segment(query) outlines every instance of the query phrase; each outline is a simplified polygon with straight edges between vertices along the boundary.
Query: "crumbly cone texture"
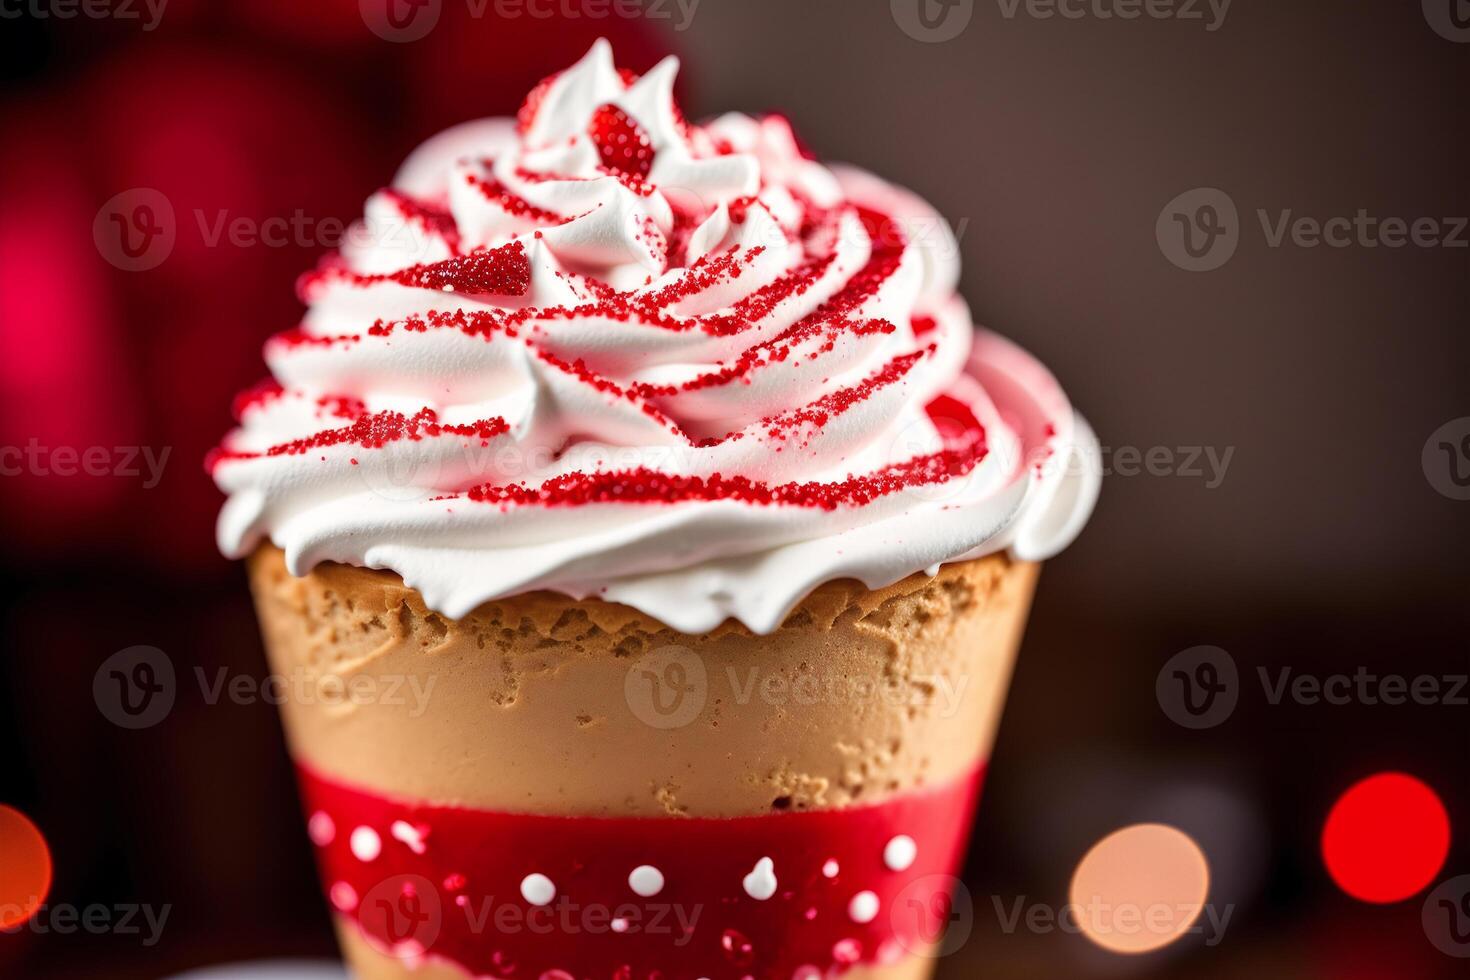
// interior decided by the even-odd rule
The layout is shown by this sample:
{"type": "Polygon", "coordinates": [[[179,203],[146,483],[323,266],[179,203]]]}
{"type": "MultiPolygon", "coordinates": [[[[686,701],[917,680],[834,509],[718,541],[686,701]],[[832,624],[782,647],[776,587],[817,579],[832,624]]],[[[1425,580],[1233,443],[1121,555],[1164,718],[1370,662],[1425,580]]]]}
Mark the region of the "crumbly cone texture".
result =
{"type": "Polygon", "coordinates": [[[420,595],[392,573],[326,563],[300,579],[288,574],[281,550],[266,546],[252,555],[250,575],[272,668],[287,679],[284,718],[293,755],[320,774],[399,798],[512,812],[616,816],[737,816],[878,802],[891,794],[962,775],[988,755],[1039,567],[996,554],[873,591],[852,580],[824,584],[807,597],[772,635],[758,636],[732,621],[701,637],[681,634],[627,606],[542,592],[487,603],[458,622],[428,611],[420,595]]]}
{"type": "MultiPolygon", "coordinates": [[[[336,924],[338,936],[346,959],[351,964],[355,980],[466,980],[466,972],[451,964],[428,961],[413,968],[396,959],[379,952],[366,942],[354,922],[338,918],[336,924]]],[[[924,956],[913,956],[898,964],[890,966],[857,965],[842,974],[843,980],[924,980],[930,976],[936,959],[924,956]]]]}

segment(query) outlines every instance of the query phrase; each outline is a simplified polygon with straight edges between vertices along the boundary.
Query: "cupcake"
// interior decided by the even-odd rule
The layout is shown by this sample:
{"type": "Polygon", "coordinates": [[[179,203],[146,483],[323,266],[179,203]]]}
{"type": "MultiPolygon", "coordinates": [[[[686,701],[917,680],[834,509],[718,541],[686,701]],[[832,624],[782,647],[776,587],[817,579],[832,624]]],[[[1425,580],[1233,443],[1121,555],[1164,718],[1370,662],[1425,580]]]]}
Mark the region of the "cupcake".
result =
{"type": "Polygon", "coordinates": [[[487,119],[447,130],[415,151],[334,254],[300,280],[304,320],[265,346],[272,378],[236,400],[237,425],[208,462],[227,501],[218,524],[221,550],[247,562],[324,887],[349,962],[361,978],[569,978],[920,977],[961,939],[964,913],[955,878],[1039,566],[1072,540],[1090,513],[1099,483],[1096,441],[1048,372],[1014,344],[975,328],[957,291],[958,247],[943,220],[921,200],[864,172],[812,160],[783,118],[730,115],[691,125],[673,101],[674,59],[640,76],[619,69],[601,42],[577,64],[538,85],[515,120],[487,119]]]}

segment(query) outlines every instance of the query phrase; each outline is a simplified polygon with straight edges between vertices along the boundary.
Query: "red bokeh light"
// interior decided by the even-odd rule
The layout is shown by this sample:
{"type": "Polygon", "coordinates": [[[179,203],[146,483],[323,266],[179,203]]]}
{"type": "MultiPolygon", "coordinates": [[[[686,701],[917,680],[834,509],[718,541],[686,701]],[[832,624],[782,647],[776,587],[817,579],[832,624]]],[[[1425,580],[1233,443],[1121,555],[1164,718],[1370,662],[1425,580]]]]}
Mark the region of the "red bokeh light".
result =
{"type": "Polygon", "coordinates": [[[1332,878],[1344,892],[1361,901],[1383,904],[1407,899],[1430,885],[1444,864],[1450,845],[1450,823],[1445,807],[1433,789],[1410,775],[1392,772],[1376,774],[1350,787],[1337,801],[1328,815],[1322,837],[1322,856],[1332,878]]]}

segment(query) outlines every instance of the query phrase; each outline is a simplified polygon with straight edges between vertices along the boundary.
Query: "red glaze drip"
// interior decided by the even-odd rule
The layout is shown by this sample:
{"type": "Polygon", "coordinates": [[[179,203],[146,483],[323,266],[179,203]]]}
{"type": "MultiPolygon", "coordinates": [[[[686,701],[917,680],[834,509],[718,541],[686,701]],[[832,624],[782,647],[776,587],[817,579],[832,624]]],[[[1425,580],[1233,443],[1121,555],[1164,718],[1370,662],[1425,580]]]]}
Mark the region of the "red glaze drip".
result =
{"type": "Polygon", "coordinates": [[[335,832],[317,851],[321,876],[336,909],[381,953],[454,963],[470,974],[509,977],[610,977],[731,980],[794,977],[803,966],[829,976],[861,963],[888,965],[929,949],[951,917],[948,892],[962,854],[982,773],[866,806],[726,819],[672,818],[578,818],[514,814],[399,800],[340,784],[302,768],[299,775],[306,812],[328,818],[335,832]],[[772,861],[778,891],[764,902],[750,897],[741,883],[763,857],[772,861]],[[629,872],[643,864],[660,869],[665,885],[654,897],[640,897],[629,887],[629,872]],[[916,860],[900,872],[885,866],[884,847],[899,834],[916,842],[916,860]],[[532,873],[547,876],[556,892],[548,905],[532,906],[521,896],[521,882],[532,873]],[[872,891],[879,913],[865,924],[854,921],[848,910],[855,894],[872,891]],[[353,855],[352,837],[364,827],[381,843],[380,853],[367,863],[353,855]],[[392,831],[400,823],[412,829],[421,847],[411,847],[392,831]],[[823,873],[835,861],[836,875],[823,873]]]}
{"type": "Polygon", "coordinates": [[[613,172],[631,175],[641,180],[648,177],[654,158],[653,147],[645,132],[625,111],[611,104],[605,104],[596,110],[589,125],[588,133],[597,149],[604,167],[613,172]]]}
{"type": "Polygon", "coordinates": [[[948,395],[941,395],[926,405],[926,412],[935,424],[946,445],[958,445],[970,437],[970,433],[984,430],[969,405],[948,395]]]}

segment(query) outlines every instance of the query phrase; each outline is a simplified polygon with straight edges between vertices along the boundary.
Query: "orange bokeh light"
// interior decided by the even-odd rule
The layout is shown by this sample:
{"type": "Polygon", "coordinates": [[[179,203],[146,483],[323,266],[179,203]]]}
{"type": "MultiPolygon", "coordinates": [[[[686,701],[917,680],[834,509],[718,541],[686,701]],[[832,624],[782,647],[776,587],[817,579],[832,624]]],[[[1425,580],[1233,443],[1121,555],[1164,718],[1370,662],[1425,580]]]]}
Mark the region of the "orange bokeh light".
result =
{"type": "Polygon", "coordinates": [[[1210,873],[1204,853],[1192,838],[1176,828],[1161,824],[1137,824],[1117,831],[1098,842],[1079,862],[1071,883],[1070,898],[1082,934],[1102,948],[1118,954],[1141,954],[1167,946],[1189,932],[1202,912],[1209,889],[1210,873]]]}
{"type": "Polygon", "coordinates": [[[9,929],[21,925],[34,916],[46,900],[52,881],[52,865],[50,852],[44,837],[32,821],[15,809],[0,804],[0,929],[9,929]]]}

